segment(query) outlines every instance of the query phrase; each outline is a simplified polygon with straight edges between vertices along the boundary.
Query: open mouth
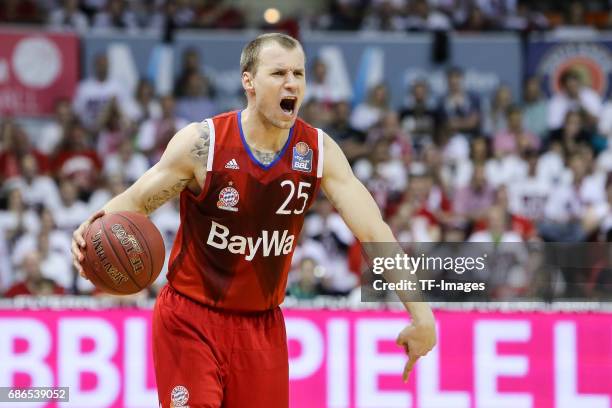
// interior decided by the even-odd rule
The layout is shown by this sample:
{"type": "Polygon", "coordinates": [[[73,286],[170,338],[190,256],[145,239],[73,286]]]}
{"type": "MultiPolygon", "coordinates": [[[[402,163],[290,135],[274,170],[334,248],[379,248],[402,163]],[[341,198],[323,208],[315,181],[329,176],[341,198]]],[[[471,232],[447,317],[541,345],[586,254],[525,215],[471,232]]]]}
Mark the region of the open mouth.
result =
{"type": "Polygon", "coordinates": [[[284,112],[289,115],[293,115],[295,108],[297,100],[297,98],[293,97],[283,97],[280,102],[280,106],[283,111],[284,112]]]}

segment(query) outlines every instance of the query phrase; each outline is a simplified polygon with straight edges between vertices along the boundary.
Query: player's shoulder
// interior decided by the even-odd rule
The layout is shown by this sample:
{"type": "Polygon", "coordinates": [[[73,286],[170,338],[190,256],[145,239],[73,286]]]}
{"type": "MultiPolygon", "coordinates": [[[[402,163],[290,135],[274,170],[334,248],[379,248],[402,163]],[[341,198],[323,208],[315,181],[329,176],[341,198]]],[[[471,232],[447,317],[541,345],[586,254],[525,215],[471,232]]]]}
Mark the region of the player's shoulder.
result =
{"type": "Polygon", "coordinates": [[[238,111],[234,110],[233,111],[229,111],[217,114],[210,119],[215,120],[221,120],[232,119],[236,118],[237,114],[238,111]]]}
{"type": "Polygon", "coordinates": [[[298,117],[297,119],[296,117],[295,127],[304,130],[312,132],[317,132],[321,129],[318,129],[302,119],[298,117]]]}

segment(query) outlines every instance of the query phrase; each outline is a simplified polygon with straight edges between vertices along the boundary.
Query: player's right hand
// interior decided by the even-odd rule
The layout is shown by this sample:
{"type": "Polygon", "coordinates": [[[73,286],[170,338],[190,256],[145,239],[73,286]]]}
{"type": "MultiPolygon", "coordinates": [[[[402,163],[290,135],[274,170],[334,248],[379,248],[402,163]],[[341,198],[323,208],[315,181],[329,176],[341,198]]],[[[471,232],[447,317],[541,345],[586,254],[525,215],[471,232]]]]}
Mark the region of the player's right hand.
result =
{"type": "Polygon", "coordinates": [[[72,248],[71,248],[73,259],[73,264],[78,272],[83,278],[87,279],[80,262],[84,259],[83,249],[84,250],[86,243],[83,235],[91,223],[105,214],[104,210],[99,210],[91,216],[85,221],[73,232],[72,243],[72,248]]]}

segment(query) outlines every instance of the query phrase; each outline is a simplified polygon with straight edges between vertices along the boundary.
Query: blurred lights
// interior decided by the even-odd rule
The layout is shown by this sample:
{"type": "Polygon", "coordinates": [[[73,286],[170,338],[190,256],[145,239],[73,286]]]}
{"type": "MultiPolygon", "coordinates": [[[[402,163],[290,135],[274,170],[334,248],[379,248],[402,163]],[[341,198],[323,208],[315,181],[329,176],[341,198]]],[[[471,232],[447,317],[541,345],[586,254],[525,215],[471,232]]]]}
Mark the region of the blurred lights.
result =
{"type": "Polygon", "coordinates": [[[264,12],[263,16],[266,23],[271,24],[275,24],[279,22],[281,18],[281,14],[279,10],[275,8],[269,8],[264,11],[264,12]]]}

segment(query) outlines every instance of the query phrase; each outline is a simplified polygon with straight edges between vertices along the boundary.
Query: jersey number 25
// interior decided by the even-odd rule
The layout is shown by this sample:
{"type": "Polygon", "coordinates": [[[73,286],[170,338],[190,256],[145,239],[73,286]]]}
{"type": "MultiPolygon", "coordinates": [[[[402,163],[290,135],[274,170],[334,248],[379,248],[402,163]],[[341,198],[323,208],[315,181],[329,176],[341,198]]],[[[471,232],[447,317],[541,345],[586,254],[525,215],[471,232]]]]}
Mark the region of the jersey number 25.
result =
{"type": "Polygon", "coordinates": [[[302,204],[300,209],[288,210],[286,207],[288,206],[296,192],[296,187],[292,180],[285,180],[280,183],[282,187],[289,186],[289,193],[287,197],[280,207],[276,212],[276,214],[284,215],[297,214],[301,214],[304,210],[306,206],[309,197],[307,192],[302,189],[311,187],[311,184],[306,182],[299,182],[297,189],[297,200],[303,200],[301,204],[302,204]]]}

